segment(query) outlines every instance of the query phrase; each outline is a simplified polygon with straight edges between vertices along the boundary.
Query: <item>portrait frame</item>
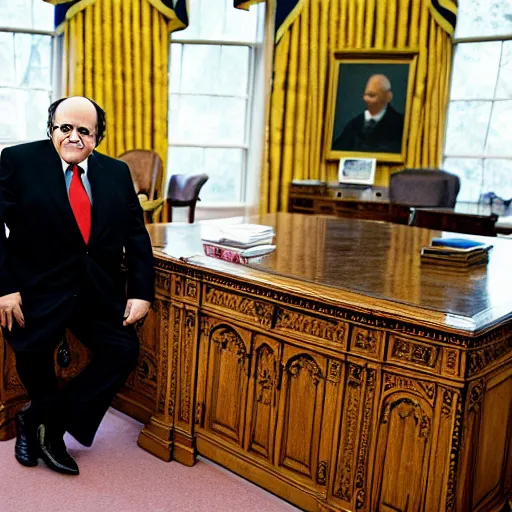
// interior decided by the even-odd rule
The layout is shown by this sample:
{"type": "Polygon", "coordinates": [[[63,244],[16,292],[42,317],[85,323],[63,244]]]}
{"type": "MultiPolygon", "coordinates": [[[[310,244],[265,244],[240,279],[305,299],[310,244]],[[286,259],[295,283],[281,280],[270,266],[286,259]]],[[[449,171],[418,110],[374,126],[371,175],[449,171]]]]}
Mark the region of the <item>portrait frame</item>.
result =
{"type": "Polygon", "coordinates": [[[374,158],[379,162],[405,163],[408,133],[411,121],[412,101],[418,54],[417,49],[410,48],[401,50],[334,50],[331,55],[324,135],[324,153],[326,160],[338,160],[349,157],[374,158]],[[403,118],[403,127],[400,141],[395,137],[394,151],[377,148],[364,150],[340,147],[339,137],[351,119],[355,119],[357,113],[361,119],[366,106],[363,100],[364,88],[369,77],[376,74],[383,74],[390,77],[393,98],[390,104],[403,118]]]}

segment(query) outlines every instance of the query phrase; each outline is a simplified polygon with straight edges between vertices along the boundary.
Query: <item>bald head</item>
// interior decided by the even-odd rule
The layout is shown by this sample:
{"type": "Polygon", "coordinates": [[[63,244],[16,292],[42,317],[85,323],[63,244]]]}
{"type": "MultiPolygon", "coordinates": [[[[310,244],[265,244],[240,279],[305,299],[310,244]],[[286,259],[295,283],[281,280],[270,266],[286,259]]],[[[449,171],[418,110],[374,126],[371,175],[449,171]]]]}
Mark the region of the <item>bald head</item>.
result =
{"type": "Polygon", "coordinates": [[[98,124],[98,115],[96,106],[88,98],[76,96],[64,99],[56,106],[51,121],[51,137],[55,148],[61,157],[66,163],[73,164],[77,164],[87,159],[96,146],[96,140],[98,124]]]}
{"type": "Polygon", "coordinates": [[[374,74],[368,80],[364,92],[363,99],[367,105],[368,110],[372,116],[377,114],[383,110],[392,99],[391,84],[388,78],[382,74],[374,74]]]}

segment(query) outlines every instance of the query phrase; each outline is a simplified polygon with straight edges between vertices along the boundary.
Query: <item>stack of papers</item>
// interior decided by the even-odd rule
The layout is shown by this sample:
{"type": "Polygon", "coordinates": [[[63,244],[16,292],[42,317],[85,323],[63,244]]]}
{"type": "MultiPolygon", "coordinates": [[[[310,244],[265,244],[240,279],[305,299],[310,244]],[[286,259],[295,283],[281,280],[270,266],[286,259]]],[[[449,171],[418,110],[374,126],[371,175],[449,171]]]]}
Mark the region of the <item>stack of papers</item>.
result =
{"type": "Polygon", "coordinates": [[[260,257],[275,251],[275,245],[271,245],[274,237],[274,231],[272,227],[253,224],[234,224],[221,226],[209,225],[203,227],[201,236],[202,238],[204,250],[207,255],[237,263],[247,263],[250,258],[260,257]]]}
{"type": "Polygon", "coordinates": [[[456,269],[465,269],[477,266],[484,265],[488,262],[488,254],[493,245],[468,239],[456,238],[434,238],[431,245],[427,247],[423,247],[421,253],[421,263],[456,269]]]}

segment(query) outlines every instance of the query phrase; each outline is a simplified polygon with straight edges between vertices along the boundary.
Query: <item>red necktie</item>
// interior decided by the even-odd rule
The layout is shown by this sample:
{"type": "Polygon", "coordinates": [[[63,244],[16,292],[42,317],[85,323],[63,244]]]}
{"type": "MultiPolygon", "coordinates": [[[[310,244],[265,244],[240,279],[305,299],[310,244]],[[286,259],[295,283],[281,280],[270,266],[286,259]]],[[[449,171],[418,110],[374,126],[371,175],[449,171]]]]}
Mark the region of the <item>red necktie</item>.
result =
{"type": "Polygon", "coordinates": [[[78,226],[87,245],[89,240],[91,228],[91,205],[89,197],[85,189],[80,176],[81,171],[76,164],[71,167],[72,171],[72,177],[69,189],[69,196],[71,207],[75,216],[78,226]]]}

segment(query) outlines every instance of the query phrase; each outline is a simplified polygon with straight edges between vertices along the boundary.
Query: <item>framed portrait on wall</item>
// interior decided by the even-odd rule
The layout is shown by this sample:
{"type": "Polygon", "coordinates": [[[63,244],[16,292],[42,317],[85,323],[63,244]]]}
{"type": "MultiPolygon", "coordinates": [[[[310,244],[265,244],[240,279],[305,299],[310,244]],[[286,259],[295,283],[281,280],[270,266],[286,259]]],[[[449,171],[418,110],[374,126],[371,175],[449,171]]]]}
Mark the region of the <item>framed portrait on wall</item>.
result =
{"type": "Polygon", "coordinates": [[[373,158],[381,162],[404,163],[408,129],[410,122],[414,78],[416,70],[417,50],[342,50],[333,52],[331,60],[325,130],[325,158],[331,160],[337,160],[348,157],[373,158]]]}

